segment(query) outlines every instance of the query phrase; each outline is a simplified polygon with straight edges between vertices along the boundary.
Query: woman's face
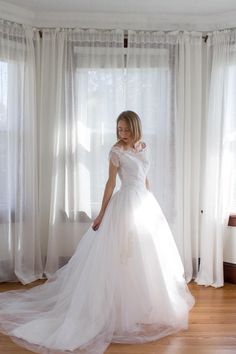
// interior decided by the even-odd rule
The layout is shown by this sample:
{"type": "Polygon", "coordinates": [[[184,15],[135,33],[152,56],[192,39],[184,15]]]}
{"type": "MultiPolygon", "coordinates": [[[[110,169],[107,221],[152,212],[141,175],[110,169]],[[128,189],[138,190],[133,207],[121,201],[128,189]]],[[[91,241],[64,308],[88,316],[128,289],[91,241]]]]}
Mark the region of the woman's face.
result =
{"type": "Polygon", "coordinates": [[[132,144],[133,140],[131,132],[126,122],[126,121],[121,119],[118,123],[118,131],[119,137],[124,143],[129,145],[132,144]]]}

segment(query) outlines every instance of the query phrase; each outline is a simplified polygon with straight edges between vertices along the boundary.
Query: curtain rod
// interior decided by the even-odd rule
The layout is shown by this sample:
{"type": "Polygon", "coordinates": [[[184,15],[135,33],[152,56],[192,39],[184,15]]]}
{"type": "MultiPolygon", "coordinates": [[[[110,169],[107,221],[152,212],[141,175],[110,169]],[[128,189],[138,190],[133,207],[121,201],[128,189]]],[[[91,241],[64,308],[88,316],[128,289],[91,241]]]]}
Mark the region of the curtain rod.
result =
{"type": "MultiPolygon", "coordinates": [[[[206,43],[209,35],[206,33],[212,33],[216,31],[218,32],[227,30],[229,31],[236,30],[236,27],[228,27],[230,28],[220,29],[217,30],[217,29],[209,31],[203,31],[202,34],[202,38],[206,43]]],[[[40,37],[42,37],[42,31],[48,29],[54,29],[56,28],[61,29],[59,28],[57,27],[31,27],[35,30],[38,30],[39,32],[40,37]]],[[[159,30],[146,30],[140,29],[136,31],[158,32],[157,31],[159,30]]],[[[71,30],[78,28],[77,26],[75,27],[66,27],[60,28],[62,29],[73,29],[71,30]]],[[[176,31],[183,32],[187,30],[176,30],[164,31],[163,29],[163,32],[167,32],[176,31]]],[[[2,19],[2,20],[13,24],[17,23],[10,20],[2,19]]],[[[128,29],[124,29],[124,37],[128,35],[128,29]]],[[[103,30],[113,30],[110,28],[103,28],[103,30]]],[[[17,24],[23,26],[24,26],[23,24],[18,22],[17,24]]],[[[86,30],[90,29],[88,28],[82,28],[80,29],[86,30]]],[[[200,31],[194,31],[197,32],[202,32],[200,31]]],[[[94,28],[95,30],[97,29],[95,28],[94,28]]],[[[189,32],[191,32],[190,29],[189,32]]]]}
{"type": "MultiPolygon", "coordinates": [[[[128,38],[128,30],[124,30],[124,41],[127,42],[128,38]]],[[[208,37],[208,35],[206,34],[204,35],[202,35],[202,38],[206,44],[208,37]]],[[[43,28],[39,29],[38,27],[40,38],[42,38],[42,31],[44,28],[43,28]]],[[[64,28],[67,29],[75,29],[78,27],[73,27],[75,28],[64,28]]],[[[82,28],[80,29],[86,30],[89,28],[82,28]]],[[[46,29],[53,29],[51,28],[45,28],[46,29]]],[[[109,29],[105,29],[103,30],[107,30],[109,29]]]]}
{"type": "MultiPolygon", "coordinates": [[[[208,37],[208,35],[207,34],[203,34],[202,36],[202,40],[203,38],[205,42],[207,41],[208,37]]],[[[128,31],[126,30],[124,34],[124,38],[127,39],[128,37],[128,31]]],[[[170,32],[168,31],[162,31],[165,32],[170,32]]],[[[149,32],[153,32],[155,31],[151,31],[149,32]]],[[[184,31],[179,31],[182,32],[184,31]]]]}

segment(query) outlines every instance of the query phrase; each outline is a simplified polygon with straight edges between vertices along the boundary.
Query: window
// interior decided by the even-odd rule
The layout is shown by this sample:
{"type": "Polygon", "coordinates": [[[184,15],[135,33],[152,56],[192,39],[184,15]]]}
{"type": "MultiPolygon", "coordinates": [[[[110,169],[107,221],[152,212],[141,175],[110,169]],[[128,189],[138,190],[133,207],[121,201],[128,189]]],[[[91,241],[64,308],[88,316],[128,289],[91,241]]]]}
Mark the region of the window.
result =
{"type": "Polygon", "coordinates": [[[20,175],[19,166],[19,158],[18,133],[20,125],[19,122],[19,116],[21,113],[21,104],[18,102],[21,95],[20,85],[21,79],[19,80],[18,68],[19,64],[14,61],[0,61],[0,223],[12,221],[15,221],[16,203],[17,179],[20,175]]]}
{"type": "MultiPolygon", "coordinates": [[[[225,129],[224,137],[223,146],[225,157],[226,162],[223,168],[229,171],[227,175],[226,174],[227,180],[224,182],[229,185],[230,191],[230,201],[231,199],[230,209],[232,214],[236,214],[236,103],[235,99],[236,91],[236,66],[234,63],[229,65],[228,70],[226,73],[226,84],[227,82],[226,91],[224,119],[224,131],[225,129]]],[[[232,62],[235,62],[236,56],[235,51],[232,51],[232,62]]]]}
{"type": "Polygon", "coordinates": [[[2,219],[4,211],[6,212],[7,201],[8,197],[6,181],[7,181],[7,158],[8,134],[7,111],[7,102],[8,80],[7,78],[8,74],[8,70],[7,63],[3,61],[0,61],[0,220],[2,219]]]}
{"type": "Polygon", "coordinates": [[[125,67],[127,62],[126,49],[117,49],[118,53],[123,55],[123,63],[121,59],[116,68],[111,68],[108,64],[102,68],[103,59],[98,56],[92,68],[88,67],[89,60],[81,59],[82,52],[86,54],[85,48],[74,48],[75,55],[67,73],[65,85],[65,98],[67,110],[64,114],[69,117],[73,116],[73,124],[73,129],[66,131],[68,142],[72,142],[72,146],[68,145],[68,149],[71,149],[71,154],[68,158],[65,181],[64,210],[68,216],[82,210],[90,216],[95,216],[98,212],[107,175],[107,165],[103,163],[107,157],[109,148],[115,141],[115,118],[123,109],[130,109],[139,113],[142,119],[145,140],[150,148],[153,157],[152,172],[150,176],[151,184],[163,185],[167,187],[155,191],[164,210],[173,216],[174,201],[166,195],[175,196],[174,190],[175,186],[175,138],[173,132],[175,123],[174,108],[175,103],[173,90],[171,90],[174,72],[172,68],[165,64],[169,61],[159,59],[169,55],[169,50],[161,48],[160,52],[156,50],[150,67],[125,67]],[[72,195],[77,195],[76,206],[72,195]],[[127,101],[130,107],[125,106],[127,101]],[[159,157],[154,159],[155,154],[159,157]],[[83,198],[86,193],[87,198],[83,198]]]}

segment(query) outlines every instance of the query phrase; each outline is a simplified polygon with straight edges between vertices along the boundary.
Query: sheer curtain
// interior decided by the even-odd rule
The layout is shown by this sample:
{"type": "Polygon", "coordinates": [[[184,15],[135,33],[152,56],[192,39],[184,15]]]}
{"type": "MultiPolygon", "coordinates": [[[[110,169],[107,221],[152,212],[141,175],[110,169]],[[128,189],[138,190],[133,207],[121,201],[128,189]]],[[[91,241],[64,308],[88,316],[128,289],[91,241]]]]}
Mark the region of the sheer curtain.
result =
{"type": "Polygon", "coordinates": [[[206,101],[208,102],[204,122],[205,141],[203,153],[203,166],[201,198],[202,211],[201,226],[201,262],[199,275],[197,279],[199,284],[208,285],[212,285],[217,287],[223,285],[223,238],[227,232],[227,225],[229,216],[232,211],[233,201],[232,199],[235,195],[236,150],[236,106],[235,102],[236,90],[236,31],[222,31],[208,34],[206,53],[207,77],[209,83],[206,88],[206,101]]]}
{"type": "Polygon", "coordinates": [[[35,49],[38,39],[38,33],[16,24],[0,21],[0,143],[0,236],[1,240],[0,251],[0,281],[6,281],[19,279],[22,283],[28,283],[42,276],[42,267],[40,249],[38,209],[38,181],[37,160],[38,156],[37,147],[36,93],[35,74],[35,49]]]}
{"type": "Polygon", "coordinates": [[[150,174],[151,188],[158,200],[170,225],[183,261],[185,269],[185,276],[188,281],[197,276],[199,252],[199,199],[201,128],[201,92],[202,78],[201,74],[202,50],[202,33],[184,33],[174,32],[170,33],[130,31],[128,35],[129,46],[128,50],[126,88],[126,102],[129,107],[139,113],[143,122],[144,138],[150,148],[150,154],[152,163],[150,174]]]}
{"type": "Polygon", "coordinates": [[[226,31],[209,34],[206,50],[206,75],[202,73],[202,33],[128,31],[128,48],[124,48],[124,34],[122,30],[85,30],[43,29],[41,41],[38,31],[1,21],[0,26],[0,160],[0,224],[1,236],[0,259],[0,281],[20,279],[24,284],[42,277],[41,246],[46,275],[50,275],[67,262],[84,233],[91,224],[100,207],[107,174],[109,149],[116,139],[115,132],[115,118],[124,109],[134,110],[139,113],[143,123],[144,139],[149,147],[151,166],[149,176],[152,190],[159,202],[171,227],[184,264],[186,280],[196,279],[199,284],[222,286],[222,238],[230,211],[228,207],[232,202],[235,168],[235,107],[234,98],[236,78],[235,31],[226,31]]]}
{"type": "Polygon", "coordinates": [[[47,99],[51,102],[49,108],[51,114],[47,115],[44,98],[41,105],[40,156],[41,175],[40,190],[40,203],[46,207],[41,213],[41,232],[49,230],[49,236],[46,267],[46,272],[48,276],[67,262],[73,253],[81,237],[91,224],[100,207],[103,191],[107,177],[108,162],[107,157],[110,146],[116,141],[115,132],[115,118],[124,108],[124,53],[123,44],[124,36],[121,30],[108,31],[98,30],[63,30],[59,31],[43,31],[42,42],[42,54],[41,93],[46,83],[46,91],[47,99]],[[52,73],[50,83],[48,79],[48,73],[52,73]],[[46,122],[52,119],[48,126],[46,122]],[[55,145],[52,148],[52,139],[55,145]],[[48,171],[51,180],[47,175],[48,171]]]}
{"type": "Polygon", "coordinates": [[[122,109],[132,109],[139,113],[143,122],[144,138],[149,146],[152,163],[150,175],[152,190],[158,199],[171,227],[185,267],[187,281],[197,276],[199,253],[199,198],[201,107],[201,81],[202,39],[200,33],[174,33],[128,31],[128,48],[123,48],[124,35],[122,31],[68,30],[43,30],[41,66],[42,101],[40,117],[41,126],[40,135],[40,188],[41,230],[45,237],[49,229],[49,238],[46,268],[46,275],[54,273],[56,269],[66,263],[73,253],[80,239],[91,223],[101,204],[103,190],[107,176],[107,160],[108,150],[115,140],[115,118],[122,109]],[[49,104],[49,115],[45,99],[49,104]],[[51,72],[51,81],[47,80],[51,72]]]}

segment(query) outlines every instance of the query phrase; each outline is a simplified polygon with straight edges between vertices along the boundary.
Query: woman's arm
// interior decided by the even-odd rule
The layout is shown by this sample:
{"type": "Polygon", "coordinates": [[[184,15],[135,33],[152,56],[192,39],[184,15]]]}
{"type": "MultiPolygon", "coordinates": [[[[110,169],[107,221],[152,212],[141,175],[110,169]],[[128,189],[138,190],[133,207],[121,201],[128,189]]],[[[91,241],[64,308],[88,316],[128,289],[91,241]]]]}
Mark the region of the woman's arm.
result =
{"type": "Polygon", "coordinates": [[[106,208],[111,197],[116,184],[117,169],[118,169],[110,160],[109,169],[109,177],[106,184],[103,197],[102,204],[100,211],[98,215],[94,221],[92,227],[95,232],[99,227],[105,212],[106,208]]]}

